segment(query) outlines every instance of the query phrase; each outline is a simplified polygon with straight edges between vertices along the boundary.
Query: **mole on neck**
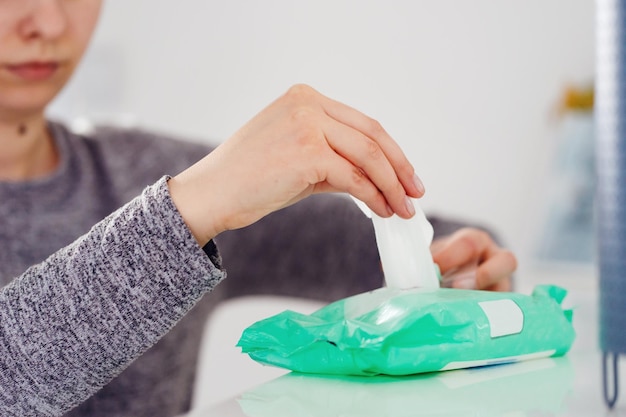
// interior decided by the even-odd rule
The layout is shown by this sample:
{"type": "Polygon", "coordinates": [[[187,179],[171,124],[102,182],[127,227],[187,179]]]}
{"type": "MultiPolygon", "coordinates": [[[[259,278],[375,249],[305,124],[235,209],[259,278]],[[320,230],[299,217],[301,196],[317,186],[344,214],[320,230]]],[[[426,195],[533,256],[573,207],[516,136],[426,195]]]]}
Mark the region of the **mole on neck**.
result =
{"type": "Polygon", "coordinates": [[[25,135],[27,132],[27,126],[24,124],[20,124],[18,128],[18,134],[21,136],[25,135]]]}

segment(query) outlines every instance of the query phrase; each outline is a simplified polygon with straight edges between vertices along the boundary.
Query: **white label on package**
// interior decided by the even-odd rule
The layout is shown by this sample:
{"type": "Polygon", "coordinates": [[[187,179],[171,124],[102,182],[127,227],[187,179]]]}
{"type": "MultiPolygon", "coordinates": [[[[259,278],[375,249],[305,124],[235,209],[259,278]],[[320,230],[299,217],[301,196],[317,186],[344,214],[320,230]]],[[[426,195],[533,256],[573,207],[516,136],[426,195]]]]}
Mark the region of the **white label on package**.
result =
{"type": "Polygon", "coordinates": [[[490,327],[490,334],[492,338],[520,333],[523,328],[524,316],[522,311],[514,301],[509,299],[502,299],[504,300],[484,301],[478,303],[487,317],[490,327]]]}

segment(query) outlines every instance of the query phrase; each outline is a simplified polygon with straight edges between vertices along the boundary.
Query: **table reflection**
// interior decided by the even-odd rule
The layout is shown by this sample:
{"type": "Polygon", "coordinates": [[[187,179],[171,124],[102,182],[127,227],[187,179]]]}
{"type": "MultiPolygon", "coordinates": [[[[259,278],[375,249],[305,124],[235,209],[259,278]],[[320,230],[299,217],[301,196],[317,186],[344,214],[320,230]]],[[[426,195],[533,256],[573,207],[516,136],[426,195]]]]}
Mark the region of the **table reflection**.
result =
{"type": "Polygon", "coordinates": [[[370,416],[374,417],[432,416],[520,416],[553,415],[561,410],[566,396],[572,391],[573,371],[567,357],[540,359],[511,364],[435,373],[409,377],[353,377],[319,376],[291,373],[271,381],[245,393],[237,400],[244,415],[251,417],[312,416],[370,416]]]}

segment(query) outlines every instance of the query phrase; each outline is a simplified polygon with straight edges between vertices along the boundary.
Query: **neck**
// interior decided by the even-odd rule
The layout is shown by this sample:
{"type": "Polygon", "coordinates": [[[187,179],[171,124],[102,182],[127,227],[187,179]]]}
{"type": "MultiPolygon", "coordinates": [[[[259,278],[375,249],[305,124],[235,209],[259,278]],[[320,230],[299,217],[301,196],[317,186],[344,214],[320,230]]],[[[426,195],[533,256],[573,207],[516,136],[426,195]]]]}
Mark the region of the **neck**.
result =
{"type": "Polygon", "coordinates": [[[43,114],[11,120],[0,120],[0,181],[23,181],[45,176],[53,172],[58,164],[58,156],[54,142],[48,130],[43,114]]]}

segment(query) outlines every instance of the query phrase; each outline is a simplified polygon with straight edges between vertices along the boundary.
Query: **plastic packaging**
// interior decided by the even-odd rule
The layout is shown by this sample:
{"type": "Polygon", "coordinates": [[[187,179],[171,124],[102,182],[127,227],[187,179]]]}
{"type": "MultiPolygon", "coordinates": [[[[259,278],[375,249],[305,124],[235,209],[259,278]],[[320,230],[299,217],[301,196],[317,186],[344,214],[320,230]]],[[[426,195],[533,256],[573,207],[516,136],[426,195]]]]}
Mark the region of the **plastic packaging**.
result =
{"type": "Polygon", "coordinates": [[[238,343],[239,347],[253,359],[261,363],[306,373],[352,375],[403,375],[512,362],[540,357],[558,356],[568,352],[575,337],[571,323],[572,311],[562,309],[560,305],[566,294],[566,290],[553,286],[537,286],[531,295],[445,288],[400,290],[385,288],[347,298],[330,304],[309,315],[286,311],[258,322],[245,329],[238,343]]]}

